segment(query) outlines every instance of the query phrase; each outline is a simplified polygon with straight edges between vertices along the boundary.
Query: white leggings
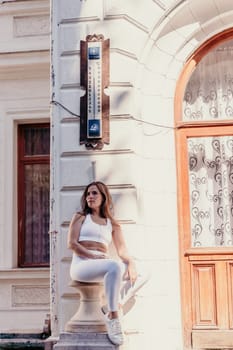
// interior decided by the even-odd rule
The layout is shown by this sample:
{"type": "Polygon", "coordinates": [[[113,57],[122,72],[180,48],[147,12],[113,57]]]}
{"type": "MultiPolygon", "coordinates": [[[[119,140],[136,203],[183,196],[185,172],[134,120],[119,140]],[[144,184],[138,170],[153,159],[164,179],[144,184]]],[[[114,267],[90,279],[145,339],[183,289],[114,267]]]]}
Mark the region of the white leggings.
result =
{"type": "Polygon", "coordinates": [[[70,275],[72,279],[77,281],[84,282],[104,282],[105,293],[108,309],[110,311],[117,311],[119,306],[119,302],[120,290],[123,280],[123,276],[126,270],[126,264],[108,258],[104,259],[91,259],[78,257],[77,255],[73,254],[73,257],[70,269],[70,275]]]}

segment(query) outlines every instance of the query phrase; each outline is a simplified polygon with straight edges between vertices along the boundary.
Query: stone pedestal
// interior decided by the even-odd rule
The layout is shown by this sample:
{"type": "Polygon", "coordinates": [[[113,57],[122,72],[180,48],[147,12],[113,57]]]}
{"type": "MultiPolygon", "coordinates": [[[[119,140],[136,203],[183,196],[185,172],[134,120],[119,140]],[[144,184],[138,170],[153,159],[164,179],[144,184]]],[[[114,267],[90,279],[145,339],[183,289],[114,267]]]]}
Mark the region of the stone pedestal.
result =
{"type": "Polygon", "coordinates": [[[119,346],[117,346],[111,343],[108,338],[106,333],[71,333],[65,332],[60,334],[60,337],[58,342],[53,346],[53,350],[109,350],[120,350],[119,346]]]}
{"type": "Polygon", "coordinates": [[[99,283],[85,283],[76,281],[72,281],[70,285],[75,288],[80,295],[80,303],[78,309],[72,318],[67,323],[65,327],[65,332],[61,333],[58,342],[53,346],[53,350],[114,350],[120,348],[111,343],[107,335],[104,316],[101,310],[100,302],[103,291],[103,284],[99,283]]]}
{"type": "Polygon", "coordinates": [[[65,332],[83,333],[91,333],[106,332],[106,328],[103,314],[101,310],[100,302],[103,291],[103,284],[99,283],[85,283],[77,281],[72,281],[70,285],[71,286],[77,289],[77,291],[80,295],[80,304],[78,309],[74,316],[68,321],[65,327],[65,332]]]}

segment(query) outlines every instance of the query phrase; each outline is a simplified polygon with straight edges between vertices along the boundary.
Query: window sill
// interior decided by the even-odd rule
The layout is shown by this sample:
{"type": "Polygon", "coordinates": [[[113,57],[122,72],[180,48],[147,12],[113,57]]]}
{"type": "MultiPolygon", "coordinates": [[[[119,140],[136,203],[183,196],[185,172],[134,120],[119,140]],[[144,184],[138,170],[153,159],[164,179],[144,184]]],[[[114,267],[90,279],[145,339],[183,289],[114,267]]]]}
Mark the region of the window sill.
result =
{"type": "Polygon", "coordinates": [[[18,268],[6,269],[0,270],[0,280],[23,279],[49,279],[50,275],[50,269],[49,267],[47,268],[18,268]]]}

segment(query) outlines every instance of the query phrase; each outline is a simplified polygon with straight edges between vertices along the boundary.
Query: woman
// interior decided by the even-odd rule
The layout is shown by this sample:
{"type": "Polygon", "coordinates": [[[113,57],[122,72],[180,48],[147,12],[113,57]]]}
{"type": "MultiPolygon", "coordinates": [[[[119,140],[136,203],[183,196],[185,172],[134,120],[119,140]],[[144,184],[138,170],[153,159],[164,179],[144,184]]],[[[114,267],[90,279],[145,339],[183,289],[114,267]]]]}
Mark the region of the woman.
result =
{"type": "MultiPolygon", "coordinates": [[[[120,294],[123,294],[123,290],[127,291],[128,296],[131,297],[134,291],[140,287],[144,282],[136,286],[135,282],[138,276],[134,262],[127,250],[120,226],[112,215],[112,200],[107,186],[101,182],[92,182],[86,188],[82,196],[81,201],[82,212],[79,212],[74,215],[71,221],[68,234],[68,248],[73,251],[73,256],[70,270],[71,278],[78,281],[85,282],[104,282],[108,312],[105,317],[109,339],[115,344],[120,346],[123,342],[123,335],[119,319],[119,310],[120,294]],[[108,257],[108,246],[113,241],[118,255],[122,262],[116,261],[108,257]],[[122,289],[122,280],[128,281],[132,287],[130,292],[125,283],[122,289]]],[[[128,297],[124,296],[124,303],[128,297]]]]}

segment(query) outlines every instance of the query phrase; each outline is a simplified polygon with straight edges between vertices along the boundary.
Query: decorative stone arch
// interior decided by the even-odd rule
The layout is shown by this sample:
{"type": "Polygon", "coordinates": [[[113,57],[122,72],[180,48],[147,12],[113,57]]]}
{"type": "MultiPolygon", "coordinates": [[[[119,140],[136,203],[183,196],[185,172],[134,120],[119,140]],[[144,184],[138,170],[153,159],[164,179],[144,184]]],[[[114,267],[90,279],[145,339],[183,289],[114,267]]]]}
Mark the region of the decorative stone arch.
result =
{"type": "MultiPolygon", "coordinates": [[[[159,22],[148,35],[148,39],[142,54],[139,60],[139,72],[135,86],[139,86],[144,95],[154,92],[149,88],[154,84],[154,80],[156,76],[160,78],[163,83],[163,87],[166,93],[162,92],[159,96],[173,100],[177,88],[176,83],[180,77],[183,68],[189,57],[205,43],[209,39],[215,35],[224,31],[232,27],[233,12],[232,7],[229,1],[216,0],[213,4],[212,0],[203,1],[199,0],[185,1],[186,0],[178,1],[169,9],[165,13],[159,22]],[[174,86],[171,88],[171,81],[174,86]]],[[[173,114],[169,122],[174,123],[173,114]]],[[[155,90],[154,95],[159,94],[155,90]]]]}
{"type": "MultiPolygon", "coordinates": [[[[164,84],[163,89],[169,91],[165,97],[161,94],[161,100],[165,99],[170,105],[170,114],[162,115],[170,126],[179,126],[179,119],[181,115],[181,108],[185,85],[198,60],[209,50],[210,46],[213,47],[213,39],[220,37],[227,39],[232,33],[232,25],[233,13],[230,5],[225,2],[215,1],[218,6],[217,11],[214,16],[214,10],[209,1],[202,4],[200,1],[193,1],[188,4],[184,1],[178,3],[177,7],[170,11],[167,18],[163,20],[150,36],[154,37],[153,42],[148,43],[148,52],[144,59],[144,72],[149,66],[151,71],[156,72],[158,76],[162,77],[164,84]],[[190,22],[192,4],[197,4],[196,9],[203,12],[203,16],[200,23],[190,22]],[[156,53],[162,53],[165,63],[160,65],[160,72],[156,66],[156,53]],[[177,47],[168,46],[178,37],[177,47]],[[192,57],[195,52],[195,61],[192,61],[192,57]],[[155,58],[151,61],[151,56],[155,58]]],[[[192,349],[191,335],[185,328],[184,337],[184,343],[185,349],[192,349]]],[[[185,315],[183,315],[187,322],[187,310],[185,315]]],[[[186,323],[184,327],[191,327],[186,323]]],[[[183,269],[181,273],[187,273],[183,269]]],[[[197,344],[200,338],[196,338],[197,344]]]]}
{"type": "MultiPolygon", "coordinates": [[[[226,1],[215,1],[213,7],[213,1],[209,1],[204,2],[193,0],[188,3],[185,1],[178,1],[175,6],[168,11],[157,26],[151,31],[144,51],[139,60],[139,72],[136,83],[142,95],[142,108],[139,113],[142,120],[156,124],[175,128],[178,124],[178,118],[181,114],[181,104],[185,87],[184,83],[187,80],[195,66],[196,62],[191,60],[194,53],[197,60],[199,51],[203,56],[203,50],[209,50],[208,44],[213,45],[213,38],[218,38],[220,35],[226,38],[232,34],[232,28],[233,12],[230,3],[226,1]],[[195,8],[197,17],[198,11],[201,16],[199,21],[195,20],[194,9],[195,8]],[[159,114],[151,113],[151,110],[156,109],[159,104],[159,114]],[[150,108],[143,108],[149,102],[150,108]],[[184,69],[188,61],[188,68],[184,69]],[[159,80],[159,83],[154,83],[159,80]]],[[[184,346],[186,350],[192,349],[191,334],[184,333],[184,346]]],[[[173,162],[176,163],[175,156],[173,162]]],[[[174,211],[176,211],[175,204],[174,205],[174,211]]]]}

